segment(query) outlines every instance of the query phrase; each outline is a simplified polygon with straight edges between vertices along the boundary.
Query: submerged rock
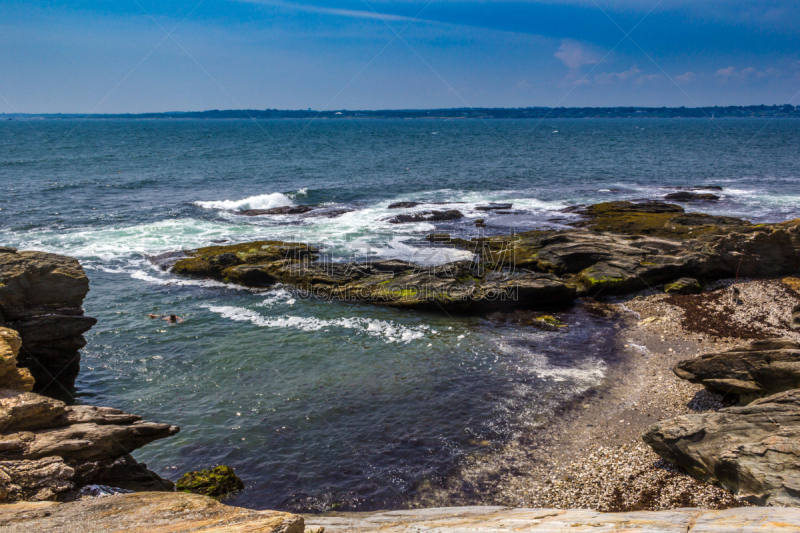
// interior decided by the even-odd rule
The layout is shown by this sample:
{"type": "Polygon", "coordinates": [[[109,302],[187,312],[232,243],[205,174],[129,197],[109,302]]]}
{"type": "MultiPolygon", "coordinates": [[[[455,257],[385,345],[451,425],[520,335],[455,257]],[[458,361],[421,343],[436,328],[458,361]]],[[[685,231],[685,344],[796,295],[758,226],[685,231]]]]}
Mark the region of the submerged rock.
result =
{"type": "Polygon", "coordinates": [[[176,484],[177,490],[212,497],[218,499],[223,497],[231,493],[244,489],[244,483],[234,472],[230,467],[221,465],[208,470],[194,471],[186,473],[180,478],[176,484]]]}
{"type": "Polygon", "coordinates": [[[800,387],[800,343],[786,339],[770,339],[754,342],[748,345],[723,352],[706,354],[697,358],[685,360],[676,364],[673,370],[677,376],[690,382],[701,384],[709,390],[723,395],[727,394],[740,395],[740,399],[744,402],[760,396],[764,396],[800,387]]]}
{"type": "Polygon", "coordinates": [[[730,490],[737,498],[759,505],[800,507],[800,390],[794,389],[757,400],[746,406],[725,408],[715,412],[684,415],[652,425],[642,437],[660,456],[679,465],[695,477],[730,490]]]}

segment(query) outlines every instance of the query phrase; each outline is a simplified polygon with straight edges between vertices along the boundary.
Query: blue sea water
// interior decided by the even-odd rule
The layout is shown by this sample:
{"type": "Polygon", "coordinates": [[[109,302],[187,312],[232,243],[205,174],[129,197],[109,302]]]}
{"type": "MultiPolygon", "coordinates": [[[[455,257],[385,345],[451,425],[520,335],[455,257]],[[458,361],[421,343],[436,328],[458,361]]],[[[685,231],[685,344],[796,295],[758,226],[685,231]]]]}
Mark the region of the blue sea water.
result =
{"type": "Polygon", "coordinates": [[[186,470],[223,464],[232,465],[247,487],[229,501],[240,506],[297,510],[370,509],[406,506],[421,484],[453,477],[466,456],[493,450],[548,423],[559,405],[602,383],[615,358],[611,321],[576,310],[562,316],[571,325],[559,333],[538,330],[519,314],[463,317],[303,299],[286,286],[255,292],[215,282],[180,279],[151,265],[146,256],[211,244],[271,238],[316,243],[336,260],[398,258],[431,264],[468,257],[464,252],[424,248],[424,237],[433,231],[476,237],[475,218],[485,218],[489,234],[563,225],[576,217],[560,211],[570,205],[620,199],[659,198],[678,186],[721,185],[720,202],[686,207],[767,222],[800,217],[800,122],[791,120],[361,120],[321,121],[93,120],[4,121],[0,123],[0,244],[79,257],[92,283],[85,310],[100,321],[88,334],[75,394],[77,402],[111,406],[182,427],[177,436],[150,444],[133,455],[161,475],[175,479],[186,470]],[[466,219],[445,223],[389,224],[386,218],[418,209],[389,210],[389,204],[400,201],[441,202],[440,208],[462,210],[466,219]],[[350,210],[334,218],[296,215],[249,217],[239,211],[302,204],[350,210]],[[512,214],[487,213],[474,208],[489,202],[513,202],[512,214]],[[146,318],[148,313],[176,313],[186,320],[175,326],[146,318]]]}

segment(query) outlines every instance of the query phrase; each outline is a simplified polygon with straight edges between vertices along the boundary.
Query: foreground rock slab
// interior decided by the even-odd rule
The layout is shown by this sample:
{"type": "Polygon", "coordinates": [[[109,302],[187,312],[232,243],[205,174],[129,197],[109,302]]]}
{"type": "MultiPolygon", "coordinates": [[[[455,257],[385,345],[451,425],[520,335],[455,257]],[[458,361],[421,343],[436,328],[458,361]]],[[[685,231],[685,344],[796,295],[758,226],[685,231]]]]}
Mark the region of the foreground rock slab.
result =
{"type": "Polygon", "coordinates": [[[792,532],[800,530],[800,510],[773,508],[766,509],[742,508],[719,511],[706,511],[695,509],[650,512],[606,513],[584,510],[514,509],[501,507],[454,507],[377,513],[370,515],[345,515],[334,517],[306,517],[307,531],[315,531],[324,526],[325,533],[383,532],[388,533],[455,533],[567,532],[571,533],[594,532],[682,533],[777,532],[792,532]]]}
{"type": "Polygon", "coordinates": [[[800,507],[800,389],[794,389],[757,400],[746,406],[725,408],[715,412],[679,416],[653,425],[643,434],[643,440],[662,457],[679,465],[696,478],[728,489],[740,499],[759,505],[800,507]]]}
{"type": "Polygon", "coordinates": [[[701,384],[714,393],[739,395],[742,403],[746,403],[754,398],[797,388],[800,384],[800,343],[790,339],[770,339],[754,342],[749,345],[723,352],[706,354],[694,359],[680,361],[673,370],[677,376],[690,382],[701,384]]]}
{"type": "Polygon", "coordinates": [[[67,531],[90,533],[120,532],[163,533],[179,533],[197,531],[220,533],[304,533],[304,522],[302,517],[286,513],[271,511],[261,512],[223,505],[208,497],[184,493],[162,493],[145,492],[110,496],[65,503],[48,502],[24,503],[0,506],[0,531],[27,533],[34,531],[41,533],[61,533],[67,531]]]}

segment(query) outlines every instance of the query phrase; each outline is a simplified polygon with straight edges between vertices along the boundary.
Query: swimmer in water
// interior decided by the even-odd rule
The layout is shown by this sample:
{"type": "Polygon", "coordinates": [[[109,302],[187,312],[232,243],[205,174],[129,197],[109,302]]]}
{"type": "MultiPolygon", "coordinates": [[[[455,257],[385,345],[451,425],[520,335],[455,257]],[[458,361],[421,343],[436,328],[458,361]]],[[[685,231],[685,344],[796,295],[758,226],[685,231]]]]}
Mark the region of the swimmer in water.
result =
{"type": "Polygon", "coordinates": [[[179,323],[183,322],[183,319],[173,314],[167,316],[167,315],[148,314],[149,318],[154,319],[162,319],[170,323],[179,323]]]}

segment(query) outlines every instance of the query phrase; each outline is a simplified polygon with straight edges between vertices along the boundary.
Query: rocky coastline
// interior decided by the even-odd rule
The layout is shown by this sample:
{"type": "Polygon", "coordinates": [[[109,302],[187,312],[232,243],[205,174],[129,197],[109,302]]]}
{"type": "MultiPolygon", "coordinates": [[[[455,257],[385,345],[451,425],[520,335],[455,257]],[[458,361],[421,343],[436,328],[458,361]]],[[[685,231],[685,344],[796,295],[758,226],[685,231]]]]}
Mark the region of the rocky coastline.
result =
{"type": "Polygon", "coordinates": [[[23,500],[34,501],[68,497],[87,485],[110,485],[121,489],[154,491],[173,490],[174,485],[135,461],[129,454],[150,442],[176,434],[180,429],[172,425],[142,421],[141,417],[111,408],[69,404],[53,397],[70,399],[79,366],[79,349],[85,345],[83,334],[95,323],[95,319],[83,316],[82,303],[89,289],[89,281],[78,261],[72,258],[40,252],[20,252],[4,247],[0,252],[0,316],[4,327],[0,327],[0,501],[6,502],[23,500]]]}
{"type": "MultiPolygon", "coordinates": [[[[800,274],[800,219],[776,224],[752,224],[744,220],[688,212],[673,203],[649,202],[609,202],[577,209],[584,218],[572,228],[464,240],[437,233],[427,236],[431,247],[459,248],[472,252],[476,259],[429,267],[397,260],[332,264],[319,250],[304,243],[265,241],[215,246],[151,257],[151,261],[177,275],[212,279],[250,287],[288,286],[310,297],[459,313],[479,313],[517,308],[549,310],[578,305],[618,316],[617,348],[623,360],[593,395],[565,408],[549,432],[466,461],[455,484],[420,488],[415,505],[424,508],[491,503],[514,508],[589,509],[628,515],[572,515],[556,511],[496,520],[523,520],[515,530],[534,531],[549,521],[612,523],[662,519],[687,531],[708,518],[710,532],[734,515],[738,524],[755,523],[746,506],[800,507],[800,334],[792,328],[792,310],[800,300],[800,280],[785,277],[800,274]],[[726,510],[730,515],[654,515],[646,512],[690,507],[726,510]]],[[[140,417],[109,408],[69,405],[57,398],[70,393],[79,370],[79,351],[94,320],[82,313],[89,282],[76,259],[0,247],[0,458],[0,500],[7,502],[75,499],[82,485],[101,484],[137,491],[173,491],[174,486],[131,458],[130,451],[178,432],[175,426],[142,421],[140,417]]],[[[213,515],[236,531],[258,526],[267,531],[294,533],[306,530],[303,519],[282,513],[262,514],[220,507],[181,493],[145,494],[108,496],[123,509],[119,521],[135,520],[146,506],[156,506],[176,524],[178,507],[199,509],[196,520],[213,515]]],[[[394,515],[369,530],[369,515],[310,519],[306,525],[333,531],[416,531],[448,521],[442,532],[464,523],[486,523],[486,518],[466,506],[460,515],[410,510],[403,520],[394,515]]],[[[98,499],[73,503],[15,504],[0,509],[0,525],[58,531],[58,516],[87,520],[103,511],[98,499]]],[[[800,511],[766,513],[796,526],[800,511]]]]}

